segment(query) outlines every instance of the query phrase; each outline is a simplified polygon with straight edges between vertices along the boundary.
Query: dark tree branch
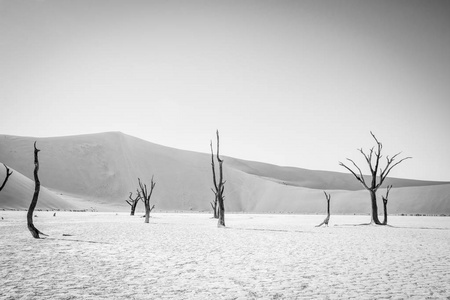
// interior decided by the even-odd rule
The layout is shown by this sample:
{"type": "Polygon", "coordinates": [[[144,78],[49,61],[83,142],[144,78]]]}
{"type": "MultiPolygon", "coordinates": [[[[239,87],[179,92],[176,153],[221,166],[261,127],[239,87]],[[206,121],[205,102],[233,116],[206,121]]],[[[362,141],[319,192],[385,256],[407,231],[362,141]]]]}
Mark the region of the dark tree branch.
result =
{"type": "Polygon", "coordinates": [[[3,189],[6,184],[6,183],[11,175],[12,175],[13,172],[11,171],[10,170],[5,164],[3,164],[6,169],[6,176],[0,188],[0,192],[3,189]]]}
{"type": "Polygon", "coordinates": [[[135,210],[138,203],[141,199],[141,194],[140,196],[139,190],[137,190],[137,194],[135,198],[132,197],[132,192],[130,192],[129,199],[130,200],[124,200],[131,206],[131,210],[130,214],[132,217],[135,213],[135,210]]]}
{"type": "Polygon", "coordinates": [[[223,178],[223,161],[219,156],[219,132],[220,131],[216,130],[217,142],[217,154],[216,152],[217,159],[219,163],[219,182],[220,186],[222,186],[224,185],[223,178]]]}
{"type": "Polygon", "coordinates": [[[387,165],[384,171],[381,171],[380,177],[380,181],[376,188],[377,189],[381,186],[387,177],[390,171],[396,166],[405,160],[413,158],[411,157],[406,157],[402,159],[395,163],[396,164],[391,165],[395,158],[399,153],[395,155],[390,159],[387,157],[388,160],[387,165]]]}
{"type": "Polygon", "coordinates": [[[149,223],[150,213],[154,206],[150,208],[150,199],[152,195],[153,190],[156,185],[156,184],[153,179],[155,178],[152,175],[150,187],[150,192],[148,192],[147,186],[141,182],[140,178],[138,178],[138,181],[140,189],[139,197],[141,198],[144,203],[145,207],[145,223],[149,223]]]}
{"type": "Polygon", "coordinates": [[[214,187],[216,190],[216,191],[218,190],[218,186],[217,184],[215,168],[214,157],[213,149],[212,145],[212,141],[210,141],[211,155],[211,162],[213,177],[213,181],[214,187]]]}
{"type": "Polygon", "coordinates": [[[327,194],[324,190],[324,192],[327,202],[327,216],[324,220],[323,222],[316,226],[317,227],[321,227],[323,225],[329,226],[328,225],[330,218],[330,206],[331,194],[327,194]]]}
{"type": "Polygon", "coordinates": [[[347,160],[351,161],[353,164],[358,170],[360,175],[359,176],[350,168],[343,163],[341,162],[339,162],[339,165],[344,167],[345,168],[354,175],[355,178],[367,189],[369,189],[365,182],[365,180],[360,169],[355,163],[353,160],[347,158],[347,160]]]}
{"type": "Polygon", "coordinates": [[[36,142],[34,142],[34,164],[35,166],[34,171],[35,189],[31,203],[29,209],[27,213],[27,226],[33,237],[38,239],[40,238],[39,234],[45,235],[36,228],[33,223],[33,215],[35,208],[37,204],[40,188],[40,183],[38,175],[39,168],[38,153],[40,150],[36,148],[36,142]]]}
{"type": "MultiPolygon", "coordinates": [[[[211,159],[212,171],[214,187],[215,191],[213,190],[215,194],[215,199],[214,203],[218,206],[215,207],[218,209],[218,227],[225,227],[224,210],[225,212],[224,203],[224,194],[223,196],[225,182],[223,180],[223,161],[220,157],[220,145],[219,132],[220,131],[216,130],[217,145],[217,149],[216,158],[219,164],[219,180],[217,181],[215,169],[214,154],[213,152],[212,141],[210,142],[211,154],[211,159]]],[[[214,209],[214,214],[216,211],[214,209]]]]}
{"type": "Polygon", "coordinates": [[[389,193],[392,187],[392,185],[388,185],[387,187],[386,196],[382,196],[383,202],[386,202],[387,204],[389,193]]]}
{"type": "Polygon", "coordinates": [[[360,149],[357,150],[364,156],[364,157],[370,167],[370,171],[373,172],[373,170],[371,164],[372,157],[373,151],[373,147],[370,151],[370,153],[368,156],[362,149],[361,147],[360,149]]]}
{"type": "Polygon", "coordinates": [[[376,158],[376,163],[373,169],[370,163],[370,165],[372,170],[373,179],[374,177],[375,179],[378,171],[379,162],[382,156],[381,153],[382,149],[382,145],[377,139],[375,135],[371,132],[370,132],[375,141],[376,141],[378,149],[376,153],[375,152],[376,158]]]}
{"type": "Polygon", "coordinates": [[[384,211],[384,219],[382,223],[382,225],[387,225],[387,206],[389,193],[392,187],[392,185],[388,185],[390,186],[387,186],[386,196],[382,196],[384,211]]]}

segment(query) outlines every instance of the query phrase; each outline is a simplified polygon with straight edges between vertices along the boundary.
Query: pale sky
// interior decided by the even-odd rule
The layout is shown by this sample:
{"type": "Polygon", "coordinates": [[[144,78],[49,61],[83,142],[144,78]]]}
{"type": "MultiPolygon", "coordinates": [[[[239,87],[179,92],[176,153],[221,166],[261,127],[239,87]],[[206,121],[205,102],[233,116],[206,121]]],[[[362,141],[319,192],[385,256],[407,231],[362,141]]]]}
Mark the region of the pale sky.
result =
{"type": "Polygon", "coordinates": [[[108,0],[86,1],[44,1],[0,0],[0,134],[46,137],[117,131],[170,147],[209,153],[209,140],[215,138],[215,130],[220,129],[222,155],[308,169],[347,172],[337,163],[349,156],[365,167],[357,148],[369,149],[374,144],[369,132],[373,131],[384,146],[385,154],[400,152],[412,157],[393,170],[391,176],[417,179],[450,181],[450,18],[450,1],[376,1],[273,1],[258,0],[156,1],[108,0]]]}

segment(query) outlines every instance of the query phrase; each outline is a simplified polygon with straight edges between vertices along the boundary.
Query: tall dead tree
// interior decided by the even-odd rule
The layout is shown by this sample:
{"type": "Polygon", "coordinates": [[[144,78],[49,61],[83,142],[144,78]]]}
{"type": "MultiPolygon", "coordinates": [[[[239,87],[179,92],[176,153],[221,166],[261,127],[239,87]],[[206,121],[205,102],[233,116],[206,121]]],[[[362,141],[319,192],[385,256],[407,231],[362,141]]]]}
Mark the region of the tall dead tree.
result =
{"type": "Polygon", "coordinates": [[[327,216],[322,223],[316,226],[317,227],[319,227],[323,225],[329,226],[328,225],[330,218],[330,206],[331,194],[327,194],[324,190],[324,192],[327,202],[327,216]]]}
{"type": "Polygon", "coordinates": [[[37,204],[40,188],[40,182],[38,177],[39,165],[38,157],[38,153],[40,150],[36,148],[36,142],[34,142],[34,164],[35,166],[34,171],[35,189],[31,203],[29,209],[27,213],[27,226],[29,230],[34,238],[40,238],[39,234],[45,235],[36,228],[33,223],[33,215],[35,208],[37,204]]]}
{"type": "Polygon", "coordinates": [[[139,194],[143,201],[145,206],[145,223],[149,223],[150,214],[153,209],[155,205],[153,205],[150,209],[150,199],[152,195],[153,190],[156,184],[153,180],[153,175],[152,177],[150,187],[150,191],[147,190],[147,186],[141,182],[140,178],[138,178],[138,179],[140,190],[139,194]]]}
{"type": "Polygon", "coordinates": [[[374,223],[378,225],[384,225],[379,221],[376,192],[383,183],[392,169],[405,160],[412,157],[406,157],[395,162],[397,157],[402,153],[400,152],[391,157],[386,156],[386,164],[384,168],[380,166],[382,155],[382,143],[378,141],[374,134],[370,132],[375,141],[377,146],[370,149],[369,153],[365,153],[362,149],[358,149],[359,151],[364,157],[370,169],[371,179],[369,183],[367,183],[360,168],[353,160],[347,158],[358,171],[358,173],[340,161],[339,165],[347,169],[363,186],[369,192],[371,200],[371,223],[374,223]]]}
{"type": "Polygon", "coordinates": [[[386,196],[382,196],[384,211],[384,219],[382,224],[385,225],[387,225],[387,206],[389,193],[392,187],[392,185],[388,185],[390,186],[387,186],[386,196]]]}
{"type": "Polygon", "coordinates": [[[215,196],[215,197],[214,201],[210,202],[211,206],[213,210],[213,218],[218,219],[218,200],[217,193],[212,189],[211,189],[215,196]]]}
{"type": "Polygon", "coordinates": [[[1,186],[0,187],[0,192],[3,189],[7,182],[9,178],[12,174],[14,172],[10,171],[10,169],[4,164],[3,164],[6,169],[6,176],[1,186]]]}
{"type": "Polygon", "coordinates": [[[132,192],[130,192],[129,199],[125,200],[131,207],[131,211],[130,215],[133,216],[134,216],[136,207],[138,203],[141,199],[140,195],[139,190],[137,190],[137,194],[135,198],[133,200],[132,196],[132,192]]]}
{"type": "Polygon", "coordinates": [[[225,219],[224,196],[224,186],[225,182],[223,180],[223,161],[219,155],[219,133],[217,129],[216,133],[217,141],[217,149],[216,158],[218,162],[219,166],[219,179],[217,182],[216,175],[214,157],[213,149],[212,145],[212,141],[210,141],[211,155],[212,161],[211,163],[212,167],[213,181],[217,204],[218,204],[218,227],[225,227],[225,219]]]}

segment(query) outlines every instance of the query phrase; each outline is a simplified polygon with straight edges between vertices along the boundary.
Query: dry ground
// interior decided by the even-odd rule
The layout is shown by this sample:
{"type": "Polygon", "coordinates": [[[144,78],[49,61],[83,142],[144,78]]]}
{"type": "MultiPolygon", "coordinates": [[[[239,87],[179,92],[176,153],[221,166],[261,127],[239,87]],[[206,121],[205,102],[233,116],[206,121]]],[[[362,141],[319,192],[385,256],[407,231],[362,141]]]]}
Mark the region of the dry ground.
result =
{"type": "Polygon", "coordinates": [[[155,213],[147,225],[139,215],[131,217],[124,213],[64,212],[36,212],[35,226],[50,237],[36,241],[26,229],[26,212],[0,211],[0,294],[0,299],[279,299],[406,299],[450,299],[450,217],[390,217],[391,227],[344,225],[361,223],[368,220],[368,216],[331,216],[330,228],[314,228],[323,220],[323,216],[226,214],[227,229],[219,229],[209,214],[155,213]]]}

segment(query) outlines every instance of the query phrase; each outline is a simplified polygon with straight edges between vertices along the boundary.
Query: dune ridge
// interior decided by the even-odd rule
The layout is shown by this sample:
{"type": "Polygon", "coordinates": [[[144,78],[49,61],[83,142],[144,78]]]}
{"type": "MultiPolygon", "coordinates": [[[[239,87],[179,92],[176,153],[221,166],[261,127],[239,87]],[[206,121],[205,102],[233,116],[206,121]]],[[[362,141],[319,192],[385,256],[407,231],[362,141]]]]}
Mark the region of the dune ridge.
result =
{"type": "MultiPolygon", "coordinates": [[[[32,144],[36,140],[40,149],[40,183],[46,188],[39,201],[38,208],[86,209],[96,207],[101,210],[128,210],[129,206],[125,202],[130,192],[136,192],[138,177],[147,183],[154,174],[157,185],[152,200],[159,210],[186,210],[205,211],[210,209],[210,202],[213,198],[211,177],[210,154],[176,149],[156,144],[118,132],[103,133],[62,137],[38,138],[0,135],[0,161],[14,169],[14,174],[0,195],[0,208],[24,208],[28,207],[34,185],[32,181],[33,165],[32,144]]],[[[278,166],[224,156],[225,196],[226,211],[252,212],[325,213],[325,199],[322,191],[326,190],[332,194],[331,209],[333,213],[349,214],[358,213],[369,213],[369,195],[350,174],[278,166]]],[[[450,214],[450,183],[442,182],[389,178],[385,184],[393,184],[394,188],[390,194],[389,213],[450,214]]],[[[0,170],[0,176],[4,176],[5,170],[0,170]]]]}

